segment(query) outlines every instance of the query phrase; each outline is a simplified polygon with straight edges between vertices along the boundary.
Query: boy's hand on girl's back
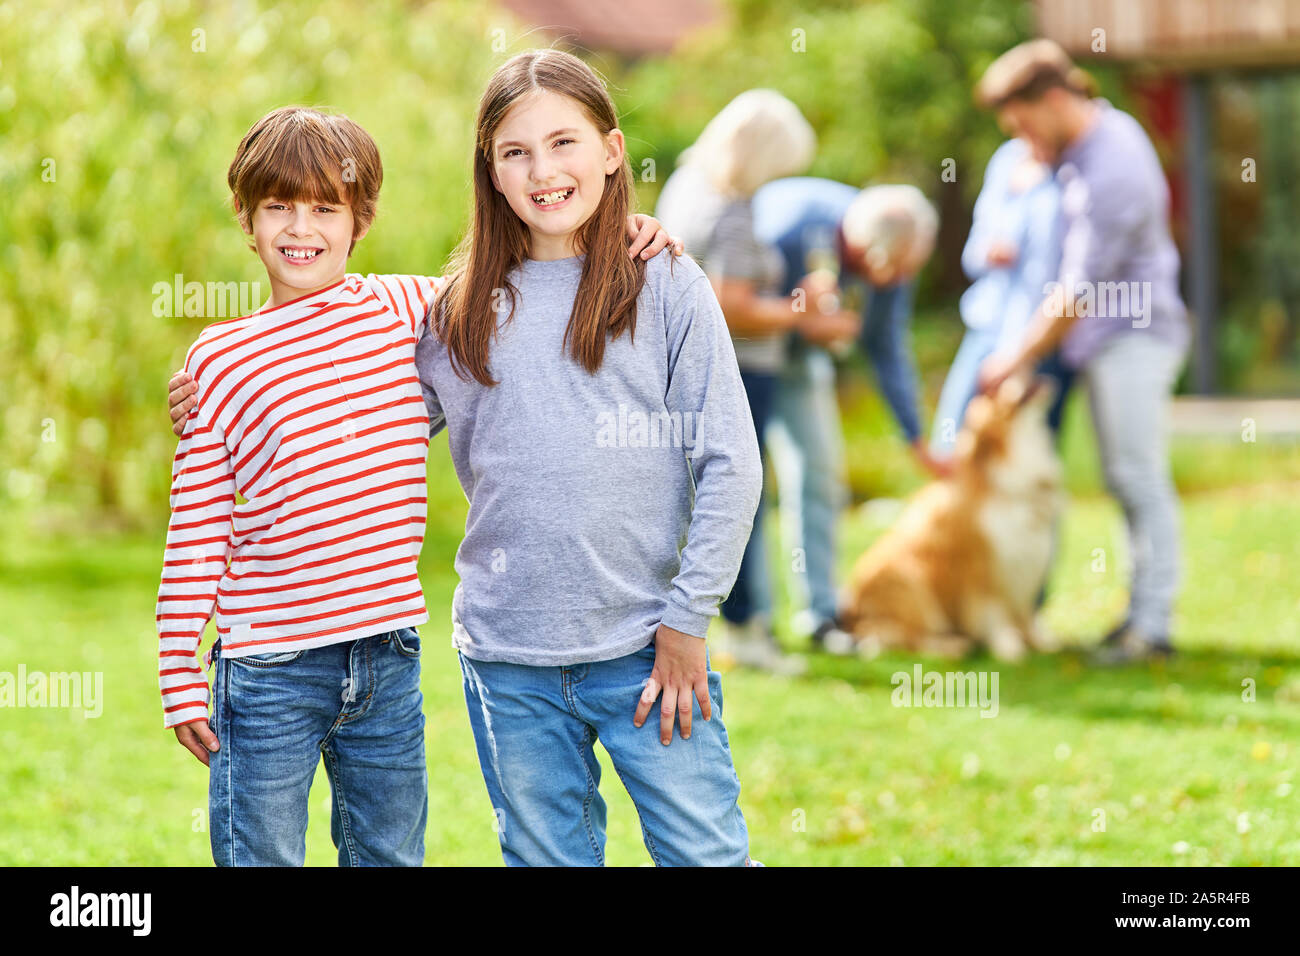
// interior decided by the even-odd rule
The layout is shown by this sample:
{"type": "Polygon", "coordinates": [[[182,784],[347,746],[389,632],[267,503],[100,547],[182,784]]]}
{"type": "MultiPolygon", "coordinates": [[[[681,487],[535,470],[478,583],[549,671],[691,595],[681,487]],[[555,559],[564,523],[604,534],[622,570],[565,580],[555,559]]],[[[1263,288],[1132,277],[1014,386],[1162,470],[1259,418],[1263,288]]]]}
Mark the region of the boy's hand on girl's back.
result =
{"type": "Polygon", "coordinates": [[[680,735],[683,740],[690,738],[693,709],[692,696],[699,701],[703,719],[711,720],[711,701],[708,690],[708,673],[704,640],[673,629],[661,623],[655,635],[656,657],[654,667],[639,700],[633,719],[635,726],[642,727],[656,699],[662,695],[660,710],[660,737],[662,745],[670,745],[675,715],[680,723],[680,735]]]}
{"type": "Polygon", "coordinates": [[[209,766],[209,752],[215,752],[220,748],[219,742],[209,727],[207,720],[201,720],[180,725],[174,728],[178,742],[192,752],[198,760],[206,766],[209,766]]]}
{"type": "Polygon", "coordinates": [[[684,253],[684,242],[679,238],[671,237],[662,227],[658,220],[643,213],[628,216],[628,233],[630,241],[628,252],[630,257],[635,258],[639,251],[643,259],[650,259],[671,244],[673,255],[680,256],[684,253]]]}
{"type": "Polygon", "coordinates": [[[184,423],[189,411],[196,405],[196,400],[193,396],[197,390],[197,386],[189,374],[181,370],[174,373],[169,383],[169,409],[172,421],[172,430],[177,437],[181,436],[184,430],[184,423]]]}

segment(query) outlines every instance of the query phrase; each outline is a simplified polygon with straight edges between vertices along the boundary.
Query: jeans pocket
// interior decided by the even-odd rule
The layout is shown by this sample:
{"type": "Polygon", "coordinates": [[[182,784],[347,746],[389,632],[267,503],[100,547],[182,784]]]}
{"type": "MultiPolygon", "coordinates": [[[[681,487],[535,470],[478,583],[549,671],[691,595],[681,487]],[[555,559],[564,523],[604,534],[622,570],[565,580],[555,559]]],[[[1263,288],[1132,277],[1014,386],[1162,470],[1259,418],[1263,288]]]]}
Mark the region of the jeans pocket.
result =
{"type": "Polygon", "coordinates": [[[229,661],[253,667],[266,668],[282,666],[297,660],[305,653],[306,649],[300,649],[296,651],[277,652],[233,657],[227,657],[229,661]]]}
{"type": "Polygon", "coordinates": [[[393,632],[393,645],[400,655],[410,658],[419,658],[421,651],[421,643],[417,631],[413,628],[403,628],[393,632]]]}

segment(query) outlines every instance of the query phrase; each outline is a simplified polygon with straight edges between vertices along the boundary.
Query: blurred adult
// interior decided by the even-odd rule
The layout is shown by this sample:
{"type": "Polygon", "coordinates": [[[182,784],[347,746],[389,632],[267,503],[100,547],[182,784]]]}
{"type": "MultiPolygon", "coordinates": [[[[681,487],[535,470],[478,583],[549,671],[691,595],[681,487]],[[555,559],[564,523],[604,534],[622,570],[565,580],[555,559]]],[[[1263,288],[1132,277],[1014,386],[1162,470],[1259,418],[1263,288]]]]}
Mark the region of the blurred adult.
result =
{"type": "MultiPolygon", "coordinates": [[[[781,518],[802,609],[796,617],[795,631],[811,634],[814,645],[842,651],[852,643],[836,622],[835,525],[846,498],[843,476],[843,443],[832,355],[858,342],[873,364],[882,391],[918,463],[937,474],[943,469],[922,440],[917,383],[908,334],[916,275],[932,253],[938,224],[935,210],[913,186],[889,185],[858,189],[832,180],[791,176],[762,185],[752,198],[752,216],[755,238],[779,251],[783,266],[780,289],[803,314],[784,344],[783,361],[760,437],[772,457],[781,493],[781,518]]],[[[685,160],[665,185],[655,214],[668,228],[686,239],[688,253],[700,230],[690,224],[720,203],[706,175],[685,160]]],[[[760,572],[747,578],[747,598],[760,617],[771,617],[770,577],[760,572]]],[[[764,554],[763,524],[756,520],[750,548],[764,554]]]]}
{"type": "Polygon", "coordinates": [[[835,573],[836,522],[848,498],[844,482],[842,429],[835,390],[835,367],[831,355],[855,340],[873,364],[879,386],[917,462],[935,474],[942,470],[922,440],[917,381],[909,335],[916,276],[933,251],[938,224],[937,213],[919,190],[907,185],[879,185],[860,190],[831,180],[798,176],[768,183],[754,195],[756,235],[779,248],[784,262],[783,289],[791,294],[803,286],[812,300],[807,304],[810,314],[833,313],[846,303],[858,318],[853,328],[807,321],[792,333],[765,436],[779,485],[783,537],[795,568],[796,597],[803,607],[795,619],[795,631],[809,634],[814,645],[841,652],[853,643],[838,624],[835,573]]]}
{"type": "MultiPolygon", "coordinates": [[[[979,366],[994,352],[1010,350],[1019,344],[1044,295],[1044,289],[1058,277],[1061,251],[1060,190],[1052,168],[1035,157],[1031,145],[1014,137],[1001,145],[989,160],[962,256],[963,270],[972,283],[960,298],[959,312],[966,329],[943,384],[931,433],[931,450],[937,457],[950,458],[969,402],[976,392],[979,366]]],[[[1056,395],[1047,419],[1054,435],[1058,437],[1062,411],[1073,377],[1054,351],[1041,362],[1039,372],[1055,379],[1056,395]]]]}
{"type": "MultiPolygon", "coordinates": [[[[708,273],[729,328],[756,431],[761,440],[772,409],[778,377],[786,359],[788,333],[806,319],[793,296],[782,294],[783,265],[778,250],[755,235],[752,204],[755,191],[766,182],[802,171],[811,163],[815,147],[815,133],[794,104],[776,91],[759,89],[742,92],[710,121],[681,161],[695,181],[678,194],[685,206],[669,217],[708,273]]],[[[770,594],[761,532],[763,509],[761,501],[736,583],[719,611],[730,627],[724,637],[725,646],[740,663],[781,673],[797,673],[805,667],[803,659],[781,653],[772,628],[770,594]]],[[[854,318],[837,310],[824,320],[851,324],[854,318]]],[[[682,180],[672,190],[682,190],[682,180]]]]}
{"type": "Polygon", "coordinates": [[[977,87],[977,96],[996,112],[1002,128],[1029,143],[1036,158],[1053,166],[1061,186],[1062,256],[1057,283],[1049,288],[1019,343],[992,354],[980,367],[980,387],[991,390],[1011,374],[1031,368],[1060,343],[1062,359],[1085,379],[1106,486],[1124,509],[1132,566],[1128,613],[1104,639],[1093,660],[1102,665],[1171,654],[1170,620],[1179,577],[1178,499],[1169,472],[1166,414],[1170,395],[1188,348],[1190,333],[1178,287],[1179,258],[1168,228],[1169,190],[1151,141],[1134,118],[1100,98],[1090,98],[1072,79],[1067,56],[1052,41],[1036,40],[1015,47],[990,65],[977,87]]]}

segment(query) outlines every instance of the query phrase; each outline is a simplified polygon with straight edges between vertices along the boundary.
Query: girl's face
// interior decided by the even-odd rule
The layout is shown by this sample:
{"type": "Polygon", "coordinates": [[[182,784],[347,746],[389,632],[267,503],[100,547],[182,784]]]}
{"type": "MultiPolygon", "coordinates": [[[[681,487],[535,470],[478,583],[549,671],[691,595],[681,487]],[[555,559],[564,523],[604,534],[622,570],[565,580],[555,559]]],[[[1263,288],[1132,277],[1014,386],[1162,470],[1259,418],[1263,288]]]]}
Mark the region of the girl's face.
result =
{"type": "Polygon", "coordinates": [[[354,219],[349,204],[283,200],[271,197],[261,201],[254,210],[251,219],[251,231],[257,251],[267,270],[272,286],[272,307],[332,285],[344,277],[347,259],[353,239],[360,239],[366,231],[353,235],[354,219]]]}
{"type": "Polygon", "coordinates": [[[490,167],[494,185],[531,232],[530,257],[541,261],[564,258],[577,254],[572,241],[577,231],[594,213],[602,199],[607,175],[615,172],[624,160],[624,137],[618,128],[603,136],[575,99],[546,90],[537,90],[520,99],[507,113],[496,132],[490,167]]]}

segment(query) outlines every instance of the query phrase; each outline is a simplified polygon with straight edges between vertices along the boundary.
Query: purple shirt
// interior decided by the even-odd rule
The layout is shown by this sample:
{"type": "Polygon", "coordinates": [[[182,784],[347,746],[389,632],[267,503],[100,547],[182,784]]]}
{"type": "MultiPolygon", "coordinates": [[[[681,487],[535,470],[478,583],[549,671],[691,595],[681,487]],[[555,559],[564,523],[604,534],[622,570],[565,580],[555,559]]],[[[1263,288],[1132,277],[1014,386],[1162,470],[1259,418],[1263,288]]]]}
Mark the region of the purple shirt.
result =
{"type": "MultiPolygon", "coordinates": [[[[1100,111],[1092,127],[1080,139],[1063,150],[1056,174],[1062,188],[1061,211],[1064,233],[1059,281],[1062,289],[1073,289],[1083,314],[1067,332],[1060,351],[1066,363],[1075,368],[1085,365],[1111,336],[1119,334],[1155,335],[1184,352],[1191,338],[1185,308],[1178,290],[1179,256],[1168,227],[1169,190],[1150,139],[1132,116],[1097,98],[1100,111]]],[[[1043,291],[1050,298],[1052,287],[1043,291]]]]}

